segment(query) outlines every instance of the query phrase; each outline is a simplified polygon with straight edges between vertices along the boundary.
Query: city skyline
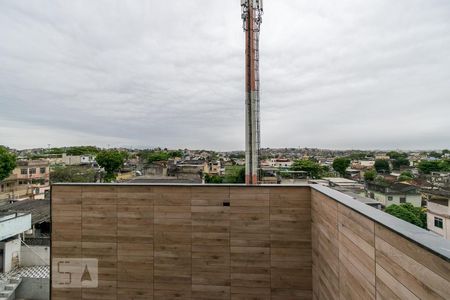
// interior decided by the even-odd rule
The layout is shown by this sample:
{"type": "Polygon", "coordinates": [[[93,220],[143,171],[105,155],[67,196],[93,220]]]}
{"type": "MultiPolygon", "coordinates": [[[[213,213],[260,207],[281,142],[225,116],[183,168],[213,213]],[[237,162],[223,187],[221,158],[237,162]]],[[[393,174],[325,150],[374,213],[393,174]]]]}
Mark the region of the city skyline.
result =
{"type": "MultiPolygon", "coordinates": [[[[243,36],[240,19],[240,2],[218,3],[198,0],[169,6],[158,1],[110,3],[110,1],[45,4],[22,1],[0,2],[0,144],[19,149],[36,147],[76,145],[120,146],[159,145],[163,147],[229,150],[244,148],[244,103],[243,36]]],[[[280,148],[307,145],[312,148],[345,149],[450,149],[450,85],[450,57],[447,52],[450,47],[450,4],[439,1],[378,1],[308,2],[265,1],[264,30],[261,36],[261,91],[262,147],[280,148]]]]}

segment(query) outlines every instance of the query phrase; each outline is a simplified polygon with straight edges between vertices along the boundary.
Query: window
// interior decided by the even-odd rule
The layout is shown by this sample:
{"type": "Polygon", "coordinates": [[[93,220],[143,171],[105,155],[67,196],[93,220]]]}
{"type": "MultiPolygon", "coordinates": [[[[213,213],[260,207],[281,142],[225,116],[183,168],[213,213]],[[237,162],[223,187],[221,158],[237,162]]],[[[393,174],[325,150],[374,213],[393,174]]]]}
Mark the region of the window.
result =
{"type": "Polygon", "coordinates": [[[393,197],[392,196],[388,196],[388,201],[392,201],[393,199],[393,197]]]}
{"type": "Polygon", "coordinates": [[[28,169],[21,169],[21,175],[27,175],[28,173],[28,169]]]}
{"type": "Polygon", "coordinates": [[[29,170],[30,174],[36,174],[36,168],[30,168],[29,170]]]}
{"type": "Polygon", "coordinates": [[[406,197],[400,197],[400,203],[406,203],[406,197]]]}
{"type": "Polygon", "coordinates": [[[45,174],[46,170],[46,168],[45,167],[41,167],[40,169],[40,173],[43,174],[45,174]]]}
{"type": "Polygon", "coordinates": [[[442,230],[443,226],[443,219],[438,217],[434,217],[434,226],[438,228],[441,228],[442,230]]]}

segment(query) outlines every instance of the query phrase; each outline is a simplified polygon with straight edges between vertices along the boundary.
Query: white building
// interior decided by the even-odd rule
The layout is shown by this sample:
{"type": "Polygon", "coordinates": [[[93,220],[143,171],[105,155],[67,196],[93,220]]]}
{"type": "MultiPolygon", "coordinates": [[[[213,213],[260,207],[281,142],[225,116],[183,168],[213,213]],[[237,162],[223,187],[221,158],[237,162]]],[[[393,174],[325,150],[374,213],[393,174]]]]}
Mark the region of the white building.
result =
{"type": "Polygon", "coordinates": [[[270,165],[271,167],[280,168],[289,168],[293,163],[291,160],[287,159],[280,158],[270,159],[270,165]]]}
{"type": "Polygon", "coordinates": [[[68,155],[64,153],[61,159],[63,164],[68,165],[87,165],[95,163],[95,157],[91,155],[68,155]]]}
{"type": "Polygon", "coordinates": [[[403,203],[410,203],[416,207],[421,207],[422,197],[418,190],[418,188],[414,186],[402,183],[395,183],[384,185],[372,182],[367,184],[367,197],[374,199],[378,201],[385,207],[387,207],[393,204],[399,205],[403,203]]]}
{"type": "Polygon", "coordinates": [[[442,190],[431,190],[424,193],[424,194],[427,199],[427,228],[432,231],[450,240],[450,191],[442,190]]]}

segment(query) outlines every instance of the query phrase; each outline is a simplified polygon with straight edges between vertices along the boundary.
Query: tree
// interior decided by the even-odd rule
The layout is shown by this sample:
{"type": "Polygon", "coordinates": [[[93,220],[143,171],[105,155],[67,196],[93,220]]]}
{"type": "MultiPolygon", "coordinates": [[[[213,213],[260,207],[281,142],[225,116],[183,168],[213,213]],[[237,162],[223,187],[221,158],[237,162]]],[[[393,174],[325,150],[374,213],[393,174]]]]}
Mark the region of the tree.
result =
{"type": "Polygon", "coordinates": [[[407,158],[407,154],[403,152],[391,151],[386,154],[386,155],[390,157],[390,159],[407,158]]]}
{"type": "Polygon", "coordinates": [[[205,178],[205,183],[214,184],[219,184],[223,183],[223,177],[217,175],[213,175],[205,174],[204,180],[205,178]]]}
{"type": "Polygon", "coordinates": [[[389,162],[386,160],[381,159],[377,159],[375,162],[374,166],[377,172],[380,173],[390,173],[390,169],[389,162]]]}
{"type": "Polygon", "coordinates": [[[435,151],[433,151],[428,154],[429,157],[439,158],[443,157],[441,156],[443,155],[435,151]]]}
{"type": "Polygon", "coordinates": [[[403,172],[402,172],[398,178],[398,181],[402,182],[403,181],[408,181],[413,179],[414,177],[414,175],[409,171],[405,171],[403,172]]]}
{"type": "Polygon", "coordinates": [[[389,206],[385,209],[385,212],[390,214],[396,217],[415,225],[426,229],[427,225],[426,212],[421,208],[415,207],[409,203],[403,203],[399,205],[393,204],[389,206]]]}
{"type": "Polygon", "coordinates": [[[93,183],[97,181],[97,174],[96,170],[90,168],[86,168],[78,166],[68,166],[64,167],[57,167],[52,170],[50,174],[50,179],[51,183],[61,183],[65,182],[82,183],[93,183]]]}
{"type": "Polygon", "coordinates": [[[373,169],[371,169],[369,170],[364,173],[364,177],[365,181],[374,181],[377,175],[377,172],[373,169]]]}
{"type": "Polygon", "coordinates": [[[392,160],[393,169],[398,170],[403,166],[408,166],[410,165],[410,161],[406,158],[402,157],[399,157],[399,158],[392,160]]]}
{"type": "Polygon", "coordinates": [[[433,161],[424,160],[419,163],[417,167],[422,174],[429,174],[432,172],[450,172],[450,160],[431,160],[433,161]]]}
{"type": "Polygon", "coordinates": [[[408,154],[401,152],[391,151],[386,154],[390,157],[393,167],[393,169],[398,170],[399,170],[401,166],[409,166],[408,154]]]}
{"type": "Polygon", "coordinates": [[[143,150],[145,151],[141,151],[139,155],[143,161],[145,161],[150,164],[157,161],[166,161],[170,159],[171,158],[179,157],[183,157],[183,153],[181,150],[173,151],[161,151],[147,150],[143,150]]]}
{"type": "Polygon", "coordinates": [[[362,152],[355,152],[351,153],[348,157],[350,158],[348,159],[355,160],[363,160],[367,158],[369,155],[370,157],[370,153],[362,152]]]}
{"type": "Polygon", "coordinates": [[[334,170],[338,172],[341,176],[344,176],[347,168],[349,167],[351,162],[350,159],[349,159],[345,157],[337,157],[339,158],[335,158],[332,165],[334,170]]]}
{"type": "Polygon", "coordinates": [[[66,154],[69,155],[75,156],[82,155],[90,155],[88,154],[94,155],[98,153],[99,153],[100,149],[94,146],[78,146],[74,147],[71,147],[67,149],[66,154]]]}
{"type": "Polygon", "coordinates": [[[232,166],[234,167],[229,167],[226,169],[226,173],[223,180],[223,183],[227,183],[236,184],[245,183],[245,169],[244,167],[236,166],[232,166]]]}
{"type": "Polygon", "coordinates": [[[310,160],[302,159],[304,160],[295,160],[290,169],[293,171],[302,171],[306,172],[313,178],[320,178],[322,173],[322,169],[319,163],[314,162],[310,160]]]}
{"type": "Polygon", "coordinates": [[[116,174],[120,169],[124,163],[126,158],[126,153],[120,151],[114,150],[103,150],[98,153],[96,158],[96,162],[102,167],[103,167],[106,173],[104,180],[108,183],[116,179],[116,174]]]}
{"type": "Polygon", "coordinates": [[[8,177],[9,177],[16,166],[16,156],[12,153],[5,147],[4,146],[0,146],[0,182],[8,177]]]}

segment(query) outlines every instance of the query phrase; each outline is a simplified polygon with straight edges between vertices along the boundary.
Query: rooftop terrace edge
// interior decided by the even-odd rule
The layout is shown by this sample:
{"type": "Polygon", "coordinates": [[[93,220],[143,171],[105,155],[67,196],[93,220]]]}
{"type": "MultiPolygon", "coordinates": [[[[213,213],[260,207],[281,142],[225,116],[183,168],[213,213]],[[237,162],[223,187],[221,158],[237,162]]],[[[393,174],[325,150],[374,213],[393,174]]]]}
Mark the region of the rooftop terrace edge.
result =
{"type": "Polygon", "coordinates": [[[373,221],[385,227],[421,247],[429,251],[447,261],[450,262],[450,241],[445,239],[438,235],[400,219],[386,213],[370,206],[362,203],[343,193],[321,185],[315,184],[309,186],[314,190],[363,215],[373,221]]]}
{"type": "Polygon", "coordinates": [[[238,187],[259,188],[264,187],[271,188],[284,187],[291,188],[308,187],[363,215],[373,221],[389,229],[410,241],[427,250],[447,261],[450,262],[450,241],[446,240],[439,236],[433,233],[402,220],[362,203],[343,193],[321,185],[315,184],[283,185],[273,185],[269,184],[265,185],[226,184],[183,184],[171,183],[163,184],[159,183],[155,184],[141,183],[136,184],[134,183],[56,183],[51,186],[144,186],[165,187],[169,186],[186,187],[238,187]]]}

